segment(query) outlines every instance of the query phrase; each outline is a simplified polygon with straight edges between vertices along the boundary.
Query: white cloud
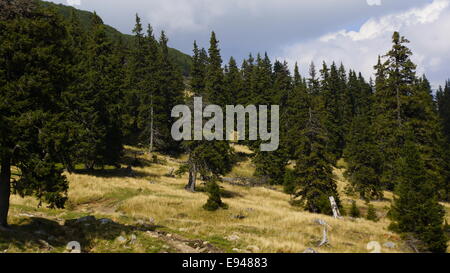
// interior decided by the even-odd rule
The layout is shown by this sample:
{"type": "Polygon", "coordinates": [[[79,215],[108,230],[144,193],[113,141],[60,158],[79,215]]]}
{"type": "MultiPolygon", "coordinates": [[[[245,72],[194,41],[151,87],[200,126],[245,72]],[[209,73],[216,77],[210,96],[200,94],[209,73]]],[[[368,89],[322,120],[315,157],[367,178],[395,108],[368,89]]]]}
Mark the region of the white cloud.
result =
{"type": "MultiPolygon", "coordinates": [[[[423,71],[436,82],[441,82],[450,76],[450,68],[443,64],[450,63],[449,58],[450,39],[448,35],[450,15],[449,0],[272,0],[91,0],[82,2],[81,9],[95,11],[110,25],[125,33],[130,33],[134,26],[134,17],[137,11],[145,24],[151,23],[156,31],[167,30],[170,45],[187,53],[192,52],[192,44],[195,39],[200,46],[208,46],[210,31],[215,30],[218,36],[224,61],[233,56],[239,61],[250,53],[254,53],[267,51],[271,57],[280,56],[294,62],[298,59],[305,67],[312,59],[319,63],[323,60],[343,61],[347,67],[360,70],[369,77],[378,54],[384,54],[390,46],[390,37],[393,31],[398,30],[410,40],[415,60],[423,71]]],[[[69,1],[74,5],[77,0],[48,0],[65,4],[69,1]]]]}
{"type": "Polygon", "coordinates": [[[77,6],[81,5],[81,0],[67,0],[67,4],[71,6],[77,6]]]}
{"type": "Polygon", "coordinates": [[[380,6],[382,3],[382,1],[380,0],[366,0],[368,5],[371,6],[380,6]]]}
{"type": "Polygon", "coordinates": [[[414,54],[413,59],[418,65],[418,73],[425,73],[429,75],[434,84],[441,84],[445,77],[450,77],[450,68],[444,66],[450,62],[450,40],[447,34],[450,27],[450,0],[434,0],[433,2],[419,8],[414,8],[401,12],[369,19],[362,25],[358,31],[351,31],[343,30],[328,34],[313,40],[285,47],[281,58],[285,58],[294,63],[297,59],[303,67],[303,71],[306,72],[308,64],[313,61],[319,64],[323,61],[332,62],[330,61],[342,62],[350,68],[359,70],[369,77],[373,75],[373,66],[376,62],[377,56],[385,53],[391,47],[391,36],[394,31],[398,31],[411,41],[410,45],[414,54]],[[447,76],[442,73],[449,73],[447,76]]]}

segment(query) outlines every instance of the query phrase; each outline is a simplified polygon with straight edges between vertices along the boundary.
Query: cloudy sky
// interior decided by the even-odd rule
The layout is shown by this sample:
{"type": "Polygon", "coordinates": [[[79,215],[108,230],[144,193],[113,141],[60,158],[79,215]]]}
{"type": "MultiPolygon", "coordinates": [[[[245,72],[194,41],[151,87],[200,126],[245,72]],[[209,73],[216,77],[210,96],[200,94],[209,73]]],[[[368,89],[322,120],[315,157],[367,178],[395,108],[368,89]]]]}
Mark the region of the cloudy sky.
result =
{"type": "Polygon", "coordinates": [[[367,78],[373,75],[372,67],[376,63],[378,54],[383,54],[389,49],[392,32],[398,30],[411,41],[410,45],[414,53],[414,60],[419,66],[418,73],[425,73],[435,86],[442,84],[450,75],[450,0],[55,0],[51,2],[73,5],[81,9],[95,11],[110,25],[125,33],[130,33],[134,23],[134,14],[139,13],[145,24],[151,23],[156,30],[166,30],[170,39],[170,45],[186,53],[191,53],[193,40],[197,40],[201,46],[207,47],[211,30],[215,31],[220,41],[224,61],[233,55],[240,61],[250,53],[266,52],[274,59],[286,60],[292,65],[298,62],[304,75],[311,60],[319,64],[324,60],[342,62],[348,67],[363,72],[367,78]]]}

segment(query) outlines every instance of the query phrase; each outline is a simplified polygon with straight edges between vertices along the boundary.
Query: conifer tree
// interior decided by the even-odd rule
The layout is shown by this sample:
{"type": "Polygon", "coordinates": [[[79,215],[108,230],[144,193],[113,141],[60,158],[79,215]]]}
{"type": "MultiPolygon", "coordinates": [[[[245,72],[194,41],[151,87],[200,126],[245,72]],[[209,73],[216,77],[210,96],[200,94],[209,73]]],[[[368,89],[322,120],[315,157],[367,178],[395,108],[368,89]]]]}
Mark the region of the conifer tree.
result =
{"type": "MultiPolygon", "coordinates": [[[[233,151],[228,142],[215,140],[209,141],[204,140],[200,141],[185,141],[183,145],[189,154],[189,158],[188,162],[189,168],[189,180],[186,189],[194,192],[197,173],[206,181],[207,185],[206,190],[209,195],[209,199],[203,208],[207,210],[215,210],[228,207],[221,201],[220,194],[220,189],[217,183],[221,176],[231,171],[234,161],[233,151]]],[[[204,73],[204,61],[194,61],[192,64],[198,66],[192,68],[193,73],[192,77],[196,79],[197,90],[195,90],[195,95],[206,95],[202,100],[212,104],[220,105],[224,105],[225,101],[223,96],[215,96],[219,90],[224,91],[224,76],[222,68],[222,64],[218,42],[213,31],[211,38],[209,52],[209,56],[206,68],[206,73],[204,73]],[[204,91],[201,87],[204,86],[204,91]]],[[[194,58],[201,60],[200,55],[205,55],[197,50],[194,44],[194,58]]]]}
{"type": "Polygon", "coordinates": [[[342,95],[340,90],[341,86],[337,68],[334,62],[330,68],[328,68],[327,64],[323,62],[323,67],[321,71],[320,95],[323,102],[324,111],[321,111],[322,115],[321,119],[328,133],[329,140],[327,145],[329,152],[333,157],[333,161],[336,162],[341,157],[344,144],[344,138],[341,124],[342,124],[340,111],[341,103],[341,99],[342,95]]]}
{"type": "Polygon", "coordinates": [[[155,140],[155,133],[157,129],[155,127],[155,98],[157,94],[158,84],[157,78],[156,76],[158,72],[158,54],[159,46],[157,41],[154,36],[152,26],[148,24],[147,34],[144,38],[144,44],[143,48],[145,49],[144,56],[144,67],[142,71],[142,78],[140,84],[138,85],[139,89],[139,93],[138,122],[138,127],[140,132],[138,141],[148,147],[150,153],[153,151],[155,140]]]}
{"type": "Polygon", "coordinates": [[[190,81],[192,91],[194,96],[202,96],[204,92],[205,88],[205,82],[208,57],[206,52],[203,48],[199,49],[196,42],[194,42],[193,56],[192,58],[191,79],[191,83],[190,81]]]}
{"type": "Polygon", "coordinates": [[[96,166],[112,165],[117,166],[120,159],[123,147],[122,143],[121,124],[120,113],[117,108],[120,101],[120,79],[122,78],[118,73],[120,65],[114,55],[114,49],[111,41],[107,38],[104,25],[101,19],[94,13],[91,29],[87,42],[85,69],[82,86],[83,90],[80,94],[79,116],[80,122],[84,125],[83,129],[82,142],[79,149],[79,156],[88,169],[92,169],[96,166]]]}
{"type": "Polygon", "coordinates": [[[302,206],[309,212],[332,215],[332,209],[329,200],[330,195],[334,197],[339,208],[341,208],[341,204],[337,189],[336,183],[333,178],[332,167],[332,161],[327,153],[326,144],[327,142],[326,133],[314,108],[310,106],[309,111],[309,119],[305,128],[301,133],[300,145],[297,147],[296,156],[296,163],[295,170],[297,179],[294,197],[298,198],[302,206]]]}
{"type": "Polygon", "coordinates": [[[441,153],[444,164],[442,168],[443,170],[442,177],[443,175],[443,181],[442,190],[444,194],[444,200],[449,201],[450,199],[450,81],[447,81],[443,90],[441,86],[436,94],[438,111],[439,115],[444,139],[441,148],[441,153]]]}
{"type": "Polygon", "coordinates": [[[234,58],[232,57],[231,57],[228,64],[227,70],[224,77],[226,94],[226,101],[227,105],[237,105],[242,93],[242,74],[241,74],[234,58]]]}
{"type": "Polygon", "coordinates": [[[173,140],[171,133],[171,125],[175,120],[171,115],[172,107],[184,103],[184,85],[183,78],[180,71],[174,66],[169,56],[168,41],[164,31],[162,30],[159,42],[158,64],[157,81],[157,90],[153,100],[154,110],[154,126],[155,148],[166,153],[178,153],[182,150],[179,142],[173,140]]]}
{"type": "Polygon", "coordinates": [[[255,70],[256,70],[253,56],[250,54],[248,59],[244,60],[241,67],[241,72],[243,81],[242,84],[242,92],[239,96],[239,101],[238,99],[239,104],[245,105],[251,104],[254,97],[256,95],[255,90],[255,70]]]}
{"type": "Polygon", "coordinates": [[[67,198],[68,183],[60,168],[56,166],[58,156],[51,147],[49,139],[59,139],[58,134],[65,134],[64,130],[52,130],[65,119],[61,114],[62,91],[68,87],[72,62],[72,53],[69,49],[70,42],[62,20],[56,14],[39,6],[33,1],[6,1],[0,10],[0,85],[0,228],[8,227],[9,200],[11,192],[24,196],[34,196],[39,199],[40,204],[45,203],[52,208],[63,208],[67,198]],[[13,165],[19,170],[17,177],[12,178],[11,169],[13,165]]]}
{"type": "Polygon", "coordinates": [[[380,220],[379,219],[376,213],[375,207],[371,204],[368,204],[368,209],[366,219],[372,221],[376,222],[380,220]]]}
{"type": "Polygon", "coordinates": [[[373,134],[371,121],[368,115],[364,114],[365,115],[359,115],[354,118],[347,139],[347,145],[344,152],[344,156],[348,165],[345,175],[355,190],[359,193],[361,198],[365,200],[378,200],[383,198],[383,186],[380,180],[381,171],[380,167],[381,163],[381,156],[375,143],[376,139],[376,135],[373,134]]]}
{"type": "Polygon", "coordinates": [[[445,252],[447,248],[447,241],[443,229],[443,222],[445,213],[443,208],[438,202],[438,197],[434,186],[434,182],[426,170],[425,164],[415,143],[413,135],[410,133],[409,138],[406,142],[401,151],[401,157],[399,160],[399,182],[396,188],[396,195],[390,212],[393,222],[390,227],[395,231],[403,233],[411,233],[424,243],[429,251],[436,252],[445,252]]]}
{"type": "Polygon", "coordinates": [[[355,202],[353,199],[352,204],[350,211],[350,216],[354,218],[358,218],[361,217],[361,213],[358,207],[357,208],[356,200],[355,202]]]}
{"type": "Polygon", "coordinates": [[[133,43],[129,51],[129,55],[127,59],[126,80],[126,90],[124,96],[124,109],[123,114],[125,139],[128,144],[138,144],[139,140],[139,136],[141,131],[139,127],[139,110],[141,103],[141,98],[145,92],[147,75],[146,71],[150,64],[147,61],[146,54],[150,52],[146,50],[148,44],[146,41],[143,28],[140,17],[136,14],[135,20],[136,22],[133,31],[134,36],[133,43]]]}
{"type": "Polygon", "coordinates": [[[222,107],[227,103],[224,79],[224,75],[222,65],[222,59],[220,54],[219,43],[214,32],[212,31],[210,41],[210,46],[208,50],[209,56],[206,76],[205,89],[205,96],[204,100],[211,102],[222,107]]]}
{"type": "Polygon", "coordinates": [[[424,78],[420,79],[415,74],[416,65],[411,60],[412,51],[405,45],[410,42],[396,31],[393,36],[393,47],[385,56],[386,61],[382,63],[380,59],[376,67],[377,73],[374,111],[375,115],[374,128],[377,139],[378,148],[383,156],[381,181],[389,189],[394,189],[398,167],[396,163],[400,153],[399,147],[404,144],[404,133],[408,127],[414,129],[413,133],[420,148],[420,153],[424,160],[428,172],[433,175],[436,186],[442,183],[442,164],[439,153],[441,138],[439,134],[439,124],[428,81],[424,78]]]}

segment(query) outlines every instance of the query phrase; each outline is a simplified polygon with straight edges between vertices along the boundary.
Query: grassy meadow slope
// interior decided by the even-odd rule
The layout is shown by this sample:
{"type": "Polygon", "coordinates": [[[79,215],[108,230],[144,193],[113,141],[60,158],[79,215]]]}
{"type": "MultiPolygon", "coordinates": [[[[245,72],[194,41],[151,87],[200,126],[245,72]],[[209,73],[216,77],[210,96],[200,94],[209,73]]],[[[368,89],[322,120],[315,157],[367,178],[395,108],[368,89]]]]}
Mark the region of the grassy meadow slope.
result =
{"type": "MultiPolygon", "coordinates": [[[[392,194],[387,193],[387,201],[374,203],[381,221],[375,223],[364,219],[353,219],[349,217],[339,220],[327,216],[310,214],[288,204],[290,197],[277,188],[259,187],[249,187],[221,183],[226,202],[231,208],[210,213],[201,208],[208,198],[202,191],[201,182],[197,193],[191,193],[183,190],[188,176],[172,177],[168,175],[181,165],[186,156],[177,159],[159,155],[156,163],[150,156],[139,153],[137,148],[127,147],[127,154],[129,161],[138,154],[144,166],[135,169],[130,173],[125,169],[117,170],[111,169],[99,170],[94,173],[86,173],[81,170],[74,174],[66,174],[70,183],[69,198],[66,209],[52,210],[43,207],[37,208],[38,202],[31,198],[12,197],[12,206],[9,219],[15,231],[0,233],[0,252],[64,252],[69,241],[79,241],[83,252],[280,252],[299,253],[310,247],[320,252],[369,252],[366,248],[367,242],[376,241],[381,243],[392,242],[396,244],[395,248],[382,248],[382,252],[409,252],[413,251],[397,235],[387,230],[389,222],[385,217],[392,194]],[[331,226],[328,246],[316,247],[322,236],[322,227],[314,223],[314,219],[323,219],[331,226]]],[[[252,163],[248,160],[240,163],[229,176],[236,177],[249,176],[252,172],[252,163]]],[[[344,169],[335,169],[336,178],[339,182],[341,196],[347,209],[350,205],[350,197],[343,193],[346,183],[342,174],[344,169]]],[[[357,202],[364,216],[366,212],[366,205],[361,201],[357,202]]],[[[235,146],[237,150],[245,153],[247,149],[242,146],[235,146]]],[[[450,206],[446,203],[446,209],[450,211],[450,206]]]]}

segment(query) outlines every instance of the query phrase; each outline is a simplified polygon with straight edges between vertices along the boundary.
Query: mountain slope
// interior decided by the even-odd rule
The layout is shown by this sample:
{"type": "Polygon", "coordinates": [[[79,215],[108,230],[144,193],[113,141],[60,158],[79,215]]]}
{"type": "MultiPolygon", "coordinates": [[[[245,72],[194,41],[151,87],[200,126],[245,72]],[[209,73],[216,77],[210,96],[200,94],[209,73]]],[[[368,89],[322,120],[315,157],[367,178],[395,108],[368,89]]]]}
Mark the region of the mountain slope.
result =
{"type": "MultiPolygon", "coordinates": [[[[43,5],[53,8],[62,15],[65,19],[69,18],[72,11],[75,11],[79,18],[84,28],[87,29],[89,26],[93,17],[93,13],[88,11],[80,10],[70,6],[66,6],[61,4],[57,4],[49,2],[41,1],[43,5]]],[[[188,76],[190,72],[191,60],[190,56],[178,50],[169,47],[169,53],[171,58],[174,62],[179,68],[182,72],[184,76],[188,76]]],[[[121,38],[124,43],[128,46],[132,45],[133,39],[133,35],[124,34],[120,32],[114,28],[106,24],[106,32],[113,40],[117,40],[121,38]]],[[[131,17],[130,20],[134,20],[131,17]]]]}
{"type": "MultiPolygon", "coordinates": [[[[300,253],[311,247],[322,253],[331,252],[371,252],[367,248],[368,242],[377,241],[382,245],[381,252],[413,252],[406,242],[387,229],[390,222],[386,216],[392,194],[386,193],[387,201],[373,202],[380,219],[379,223],[361,219],[353,219],[347,216],[340,220],[328,216],[308,213],[299,208],[289,205],[290,196],[275,188],[242,186],[221,182],[225,202],[229,205],[229,209],[210,212],[201,209],[207,198],[200,181],[197,193],[187,192],[184,187],[188,180],[187,173],[179,178],[167,175],[177,169],[188,157],[172,158],[158,154],[156,163],[149,155],[138,156],[143,165],[132,169],[131,173],[124,168],[119,170],[108,169],[91,173],[80,170],[72,174],[66,174],[70,183],[69,198],[66,209],[52,210],[42,207],[37,209],[38,201],[13,195],[10,217],[11,225],[24,233],[16,233],[12,240],[9,234],[0,234],[0,252],[62,252],[69,241],[75,240],[81,243],[83,252],[277,252],[300,253]],[[330,226],[328,233],[329,245],[317,247],[322,237],[322,228],[315,219],[325,220],[330,226]],[[49,249],[41,240],[47,242],[55,248],[49,249]],[[92,216],[111,219],[96,220],[92,216]]],[[[343,169],[334,169],[344,207],[348,211],[353,198],[343,193],[347,182],[342,175],[343,169]]],[[[251,173],[254,167],[248,159],[235,167],[229,177],[241,177],[251,173]]],[[[131,160],[138,154],[143,154],[143,150],[127,146],[126,159],[131,160]]],[[[362,200],[356,200],[365,217],[368,208],[362,200]]],[[[242,150],[238,145],[234,148],[242,150]]],[[[445,204],[448,211],[449,205],[445,204]]]]}

